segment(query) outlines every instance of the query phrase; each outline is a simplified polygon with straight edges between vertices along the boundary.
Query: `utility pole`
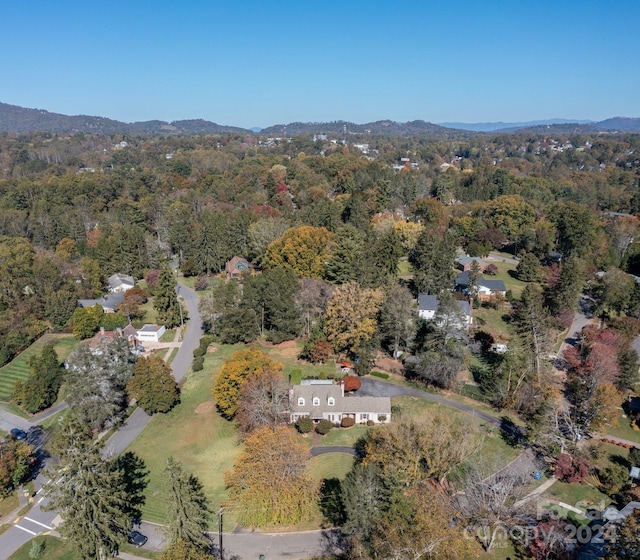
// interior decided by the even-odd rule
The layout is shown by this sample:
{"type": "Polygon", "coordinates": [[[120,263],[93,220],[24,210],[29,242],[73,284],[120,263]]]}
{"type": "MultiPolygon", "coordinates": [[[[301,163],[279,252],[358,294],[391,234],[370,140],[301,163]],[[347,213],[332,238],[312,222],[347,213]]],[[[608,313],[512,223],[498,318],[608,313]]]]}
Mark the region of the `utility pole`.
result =
{"type": "Polygon", "coordinates": [[[219,544],[220,556],[220,560],[224,560],[223,545],[223,535],[222,531],[223,523],[223,510],[224,509],[220,508],[218,514],[218,528],[219,544]]]}

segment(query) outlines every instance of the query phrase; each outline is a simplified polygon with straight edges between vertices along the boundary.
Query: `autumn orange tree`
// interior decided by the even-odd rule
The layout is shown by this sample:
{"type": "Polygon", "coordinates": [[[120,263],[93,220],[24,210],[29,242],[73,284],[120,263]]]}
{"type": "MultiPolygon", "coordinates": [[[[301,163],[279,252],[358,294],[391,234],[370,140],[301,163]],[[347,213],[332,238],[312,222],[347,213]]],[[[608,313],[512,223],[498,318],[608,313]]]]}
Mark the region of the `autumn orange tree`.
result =
{"type": "Polygon", "coordinates": [[[302,226],[301,227],[288,229],[282,236],[268,246],[264,259],[264,264],[268,267],[289,266],[299,277],[309,277],[322,278],[324,270],[324,266],[330,252],[331,245],[336,237],[324,227],[302,226]]]}
{"type": "Polygon", "coordinates": [[[233,418],[237,411],[240,393],[245,380],[271,372],[281,372],[283,368],[282,364],[273,360],[258,348],[249,348],[234,353],[223,365],[215,380],[213,387],[213,394],[220,412],[227,418],[233,418]]]}
{"type": "Polygon", "coordinates": [[[228,488],[230,504],[237,513],[237,518],[242,525],[252,527],[296,524],[309,519],[314,515],[319,494],[319,483],[313,480],[309,472],[310,455],[308,447],[299,440],[294,430],[286,425],[274,428],[264,427],[256,431],[245,440],[244,450],[236,459],[232,470],[225,473],[225,482],[228,488]]]}

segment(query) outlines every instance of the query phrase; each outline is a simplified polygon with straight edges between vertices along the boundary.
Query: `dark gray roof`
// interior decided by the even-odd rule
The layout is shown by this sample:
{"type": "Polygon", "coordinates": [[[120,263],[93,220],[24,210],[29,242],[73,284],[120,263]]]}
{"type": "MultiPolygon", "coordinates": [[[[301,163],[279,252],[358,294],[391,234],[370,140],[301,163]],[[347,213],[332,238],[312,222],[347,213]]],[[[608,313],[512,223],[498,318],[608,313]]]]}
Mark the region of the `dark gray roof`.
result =
{"type": "Polygon", "coordinates": [[[506,292],[506,288],[503,280],[488,280],[481,277],[479,279],[479,284],[495,292],[499,291],[506,292]]]}
{"type": "Polygon", "coordinates": [[[462,312],[468,317],[471,315],[471,307],[468,301],[462,300],[458,300],[458,303],[462,312]]]}
{"type": "Polygon", "coordinates": [[[454,282],[456,286],[465,286],[465,288],[468,284],[469,280],[470,271],[459,272],[454,281],[454,282]]]}
{"type": "MultiPolygon", "coordinates": [[[[439,302],[438,297],[434,295],[420,294],[418,297],[419,311],[432,311],[437,312],[439,306],[439,302]]],[[[469,303],[465,300],[456,300],[461,310],[467,317],[471,315],[471,308],[469,303]]]]}
{"type": "Polygon", "coordinates": [[[484,262],[480,257],[472,257],[467,254],[462,254],[457,257],[457,261],[460,265],[465,266],[475,261],[476,262],[481,265],[485,263],[484,262]]]}
{"type": "Polygon", "coordinates": [[[418,299],[418,305],[420,311],[437,311],[439,304],[437,296],[433,295],[423,294],[419,294],[418,299]]]}

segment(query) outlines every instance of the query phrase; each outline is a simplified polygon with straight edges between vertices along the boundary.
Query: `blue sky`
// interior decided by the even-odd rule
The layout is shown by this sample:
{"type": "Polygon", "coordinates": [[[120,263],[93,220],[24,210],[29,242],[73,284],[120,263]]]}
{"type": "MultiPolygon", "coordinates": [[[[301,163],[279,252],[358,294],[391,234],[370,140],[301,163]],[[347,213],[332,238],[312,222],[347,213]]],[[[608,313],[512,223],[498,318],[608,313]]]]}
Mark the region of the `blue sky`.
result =
{"type": "Polygon", "coordinates": [[[0,102],[70,114],[90,114],[126,121],[202,118],[222,124],[250,127],[294,122],[345,120],[361,123],[382,119],[473,122],[534,120],[554,117],[598,120],[613,116],[640,116],[640,2],[636,0],[564,0],[384,1],[173,0],[85,1],[0,0],[0,102]]]}

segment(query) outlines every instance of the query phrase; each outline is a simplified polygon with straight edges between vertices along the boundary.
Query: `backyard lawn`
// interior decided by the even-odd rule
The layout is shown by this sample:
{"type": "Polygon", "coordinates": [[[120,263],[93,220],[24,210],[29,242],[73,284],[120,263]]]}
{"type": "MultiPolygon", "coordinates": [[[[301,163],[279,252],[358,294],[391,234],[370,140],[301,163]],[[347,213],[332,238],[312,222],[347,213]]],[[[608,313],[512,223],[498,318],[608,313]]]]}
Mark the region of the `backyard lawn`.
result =
{"type": "Polygon", "coordinates": [[[496,280],[503,280],[507,291],[511,290],[511,291],[515,297],[519,298],[527,283],[518,280],[511,274],[516,270],[516,265],[512,264],[513,263],[489,261],[496,266],[498,270],[497,274],[492,276],[485,274],[482,275],[487,279],[496,280]]]}
{"type": "Polygon", "coordinates": [[[584,510],[591,507],[602,509],[610,504],[612,500],[593,486],[585,481],[578,483],[571,483],[556,481],[541,497],[552,500],[562,502],[568,505],[584,510]]]}
{"type": "Polygon", "coordinates": [[[30,356],[40,353],[45,345],[50,342],[54,342],[54,347],[60,361],[63,362],[73,350],[76,346],[78,342],[71,334],[55,334],[47,333],[41,337],[11,362],[0,369],[0,400],[5,401],[9,401],[13,392],[13,388],[17,380],[24,381],[30,374],[29,367],[27,363],[30,356]]]}

